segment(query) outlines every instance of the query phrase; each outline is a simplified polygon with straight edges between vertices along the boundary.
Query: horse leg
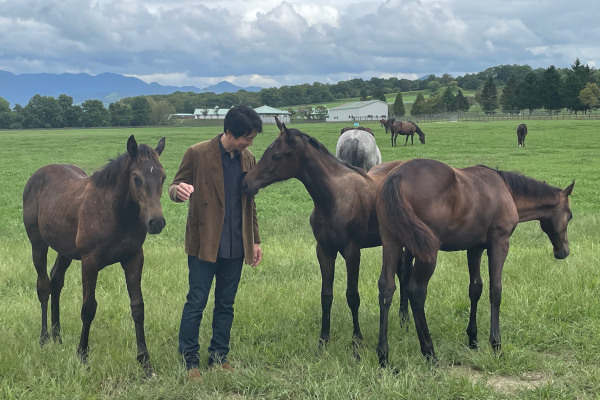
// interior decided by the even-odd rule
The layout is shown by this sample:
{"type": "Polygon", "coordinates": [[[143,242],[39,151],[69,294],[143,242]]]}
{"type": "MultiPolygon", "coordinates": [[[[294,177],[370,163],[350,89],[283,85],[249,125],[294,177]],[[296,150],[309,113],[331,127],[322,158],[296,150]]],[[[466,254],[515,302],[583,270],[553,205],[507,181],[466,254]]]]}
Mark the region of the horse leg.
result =
{"type": "Polygon", "coordinates": [[[380,322],[379,339],[377,349],[377,353],[380,366],[384,368],[388,366],[389,347],[387,334],[389,322],[389,311],[392,301],[394,292],[396,288],[395,283],[395,273],[402,256],[402,248],[393,242],[387,243],[382,239],[382,262],[382,270],[378,282],[380,314],[380,322]]]}
{"type": "Polygon", "coordinates": [[[51,316],[52,336],[54,340],[62,344],[60,320],[60,296],[62,289],[64,286],[64,278],[66,270],[70,266],[72,259],[58,254],[50,274],[52,295],[51,296],[51,316]]]}
{"type": "Polygon", "coordinates": [[[410,304],[413,312],[413,317],[415,321],[415,325],[420,343],[422,354],[430,361],[437,364],[437,359],[426,320],[424,308],[427,292],[428,283],[435,269],[437,254],[432,254],[427,261],[419,258],[415,259],[415,264],[411,271],[410,279],[407,286],[410,304]]]}
{"type": "Polygon", "coordinates": [[[35,268],[37,272],[37,282],[36,284],[37,294],[41,307],[41,329],[39,342],[41,346],[47,343],[50,337],[47,324],[47,315],[48,303],[52,289],[51,288],[51,282],[47,272],[47,258],[48,246],[40,237],[36,239],[34,236],[40,236],[36,235],[30,234],[30,238],[32,246],[32,257],[35,268]]]}
{"type": "MultiPolygon", "coordinates": [[[[410,135],[407,134],[406,136],[405,145],[406,146],[410,135]]],[[[411,143],[412,145],[412,140],[411,143]]]]}
{"type": "Polygon", "coordinates": [[[352,243],[343,250],[342,255],[346,261],[347,275],[347,280],[346,299],[352,315],[353,329],[352,341],[354,354],[357,359],[359,358],[358,351],[358,347],[362,341],[363,337],[360,329],[359,318],[360,296],[358,288],[360,261],[361,256],[360,249],[356,244],[352,243]]]}
{"type": "Polygon", "coordinates": [[[140,249],[130,260],[121,263],[125,276],[130,302],[131,312],[135,327],[137,347],[137,360],[143,367],[147,378],[155,375],[155,374],[150,362],[150,358],[145,339],[144,320],[145,316],[144,307],[144,303],[141,288],[141,281],[144,258],[142,247],[140,249]]]}
{"type": "Polygon", "coordinates": [[[335,268],[335,261],[337,257],[337,252],[325,248],[318,242],[316,248],[317,257],[320,267],[322,279],[321,297],[322,315],[322,323],[319,344],[319,348],[323,348],[329,341],[330,333],[331,310],[333,299],[333,284],[335,268]]]}
{"type": "Polygon", "coordinates": [[[477,332],[478,334],[476,318],[478,303],[482,293],[482,289],[483,285],[480,273],[480,267],[483,248],[472,248],[467,250],[468,266],[470,279],[469,288],[469,296],[471,304],[470,314],[468,326],[466,331],[469,340],[468,344],[471,349],[475,349],[478,347],[477,338],[477,332]]]}
{"type": "Polygon", "coordinates": [[[95,291],[99,269],[98,271],[96,264],[91,257],[81,259],[82,267],[82,281],[83,299],[81,311],[82,329],[80,338],[80,342],[78,347],[77,352],[83,362],[87,363],[89,348],[89,335],[91,324],[95,316],[97,308],[97,302],[95,298],[95,291]]]}
{"type": "Polygon", "coordinates": [[[504,238],[493,243],[488,248],[489,280],[490,278],[490,304],[491,308],[490,319],[490,335],[489,340],[492,347],[495,352],[499,353],[501,349],[501,339],[499,323],[499,311],[501,302],[502,290],[502,282],[501,278],[503,266],[509,250],[509,238],[504,238]]]}
{"type": "Polygon", "coordinates": [[[398,260],[396,273],[398,278],[400,289],[399,288],[400,300],[399,315],[401,327],[407,326],[406,324],[409,318],[409,314],[408,307],[409,307],[408,294],[406,287],[409,278],[413,260],[412,254],[406,249],[403,257],[398,260]]]}

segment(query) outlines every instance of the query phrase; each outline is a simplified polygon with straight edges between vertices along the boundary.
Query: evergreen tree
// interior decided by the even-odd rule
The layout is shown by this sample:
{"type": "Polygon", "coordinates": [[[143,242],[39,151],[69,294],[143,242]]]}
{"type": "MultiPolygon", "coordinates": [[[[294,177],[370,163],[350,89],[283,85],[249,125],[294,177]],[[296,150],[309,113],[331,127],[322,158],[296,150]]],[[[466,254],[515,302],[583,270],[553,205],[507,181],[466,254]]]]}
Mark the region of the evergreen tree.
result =
{"type": "Polygon", "coordinates": [[[511,75],[508,79],[502,91],[502,94],[500,98],[500,103],[502,111],[506,112],[515,111],[519,109],[519,104],[517,94],[518,82],[516,78],[511,75]]]}
{"type": "Polygon", "coordinates": [[[530,115],[534,109],[540,108],[543,104],[543,101],[540,94],[540,84],[537,76],[535,72],[530,72],[525,76],[523,80],[520,84],[517,90],[517,94],[519,101],[520,108],[528,108],[530,115]]]}
{"type": "Polygon", "coordinates": [[[468,111],[470,107],[468,99],[464,96],[461,90],[459,89],[455,97],[455,107],[456,111],[462,112],[466,112],[468,111]]]}
{"type": "Polygon", "coordinates": [[[419,92],[411,108],[411,115],[420,115],[425,114],[424,110],[425,106],[425,99],[422,93],[420,92],[419,92]]]}
{"type": "Polygon", "coordinates": [[[480,103],[482,110],[486,113],[493,113],[498,106],[497,93],[497,89],[495,84],[491,75],[490,75],[484,85],[480,98],[480,103]]]}
{"type": "Polygon", "coordinates": [[[456,111],[455,104],[455,96],[452,91],[451,87],[447,87],[444,92],[442,96],[441,101],[445,111],[448,112],[456,111]]]}
{"type": "Polygon", "coordinates": [[[559,73],[553,65],[544,71],[540,88],[540,95],[542,99],[542,104],[545,109],[550,110],[559,110],[564,107],[560,93],[561,79],[559,73]]]}
{"type": "Polygon", "coordinates": [[[405,114],[405,109],[401,92],[398,92],[393,105],[393,115],[397,117],[403,117],[405,114]]]}

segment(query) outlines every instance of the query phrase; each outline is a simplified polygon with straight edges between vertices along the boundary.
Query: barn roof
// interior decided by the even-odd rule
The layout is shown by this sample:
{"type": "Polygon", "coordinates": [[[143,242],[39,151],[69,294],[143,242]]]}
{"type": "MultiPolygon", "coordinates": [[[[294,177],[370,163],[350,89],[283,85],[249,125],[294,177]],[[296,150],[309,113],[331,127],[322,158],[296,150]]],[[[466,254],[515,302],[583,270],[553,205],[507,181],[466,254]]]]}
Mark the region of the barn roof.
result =
{"type": "Polygon", "coordinates": [[[287,111],[278,109],[265,105],[262,106],[254,109],[258,114],[267,115],[287,115],[291,114],[287,111]]]}

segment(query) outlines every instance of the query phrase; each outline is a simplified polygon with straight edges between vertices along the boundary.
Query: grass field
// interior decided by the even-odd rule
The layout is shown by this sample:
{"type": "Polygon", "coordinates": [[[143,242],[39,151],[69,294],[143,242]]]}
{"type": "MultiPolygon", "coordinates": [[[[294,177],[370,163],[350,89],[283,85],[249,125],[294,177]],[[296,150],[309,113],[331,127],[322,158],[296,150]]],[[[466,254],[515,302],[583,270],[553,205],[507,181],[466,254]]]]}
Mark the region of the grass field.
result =
{"type": "MultiPolygon", "coordinates": [[[[80,332],[81,283],[80,262],[74,262],[68,271],[61,301],[62,343],[39,347],[40,309],[35,289],[36,276],[22,220],[22,189],[29,176],[40,166],[50,163],[75,163],[91,173],[125,150],[128,136],[134,134],[138,142],[154,145],[165,135],[166,147],[161,158],[169,185],[187,146],[214,136],[218,128],[164,128],[10,131],[0,132],[0,336],[0,399],[9,399],[377,399],[480,399],[537,398],[596,399],[600,390],[600,150],[600,123],[596,121],[529,121],[526,148],[517,148],[516,122],[457,122],[420,124],[428,143],[393,147],[379,124],[365,124],[374,130],[384,161],[422,157],[433,158],[457,167],[482,164],[524,174],[562,188],[577,180],[570,200],[574,218],[569,227],[571,254],[566,260],[554,260],[549,240],[534,221],[517,226],[503,273],[503,294],[500,319],[504,356],[496,358],[487,342],[489,331],[489,298],[485,288],[478,313],[480,350],[468,350],[466,333],[469,307],[466,253],[440,253],[437,268],[429,286],[426,313],[440,365],[434,369],[421,355],[414,325],[400,330],[397,313],[390,314],[390,361],[396,371],[379,369],[375,352],[379,319],[377,280],[381,265],[381,248],[363,250],[360,286],[362,300],[360,316],[364,338],[360,363],[351,357],[351,319],[345,298],[346,273],[342,258],[338,256],[330,344],[322,354],[316,354],[320,324],[320,275],[309,223],[312,201],[303,186],[294,179],[262,189],[256,197],[264,258],[258,268],[245,267],[236,303],[230,360],[237,370],[233,373],[205,371],[203,384],[188,384],[176,350],[179,321],[187,286],[187,267],[183,246],[187,206],[171,202],[164,191],[163,207],[167,225],[161,235],[149,236],[144,247],[146,260],[142,284],[146,307],[146,333],[150,354],[159,377],[148,381],[135,358],[135,337],[123,274],[119,265],[109,266],[99,274],[97,291],[98,309],[91,331],[89,369],[82,365],[75,354],[80,332]]],[[[342,124],[292,125],[317,138],[333,152],[342,124]]],[[[201,357],[207,358],[213,302],[209,302],[200,333],[201,357]]],[[[266,126],[251,149],[258,158],[277,135],[275,126],[266,126]]],[[[482,270],[484,285],[488,284],[485,260],[482,270]]],[[[391,308],[397,310],[398,294],[391,308]]]]}

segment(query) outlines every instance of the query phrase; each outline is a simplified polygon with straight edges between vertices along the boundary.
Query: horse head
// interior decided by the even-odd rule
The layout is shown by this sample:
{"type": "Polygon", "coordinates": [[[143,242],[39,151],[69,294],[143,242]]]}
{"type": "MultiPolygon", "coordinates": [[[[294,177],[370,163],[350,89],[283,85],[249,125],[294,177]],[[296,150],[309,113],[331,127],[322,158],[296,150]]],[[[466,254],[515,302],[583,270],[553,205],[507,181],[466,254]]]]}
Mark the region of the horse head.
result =
{"type": "Polygon", "coordinates": [[[242,179],[242,187],[245,192],[251,195],[255,195],[259,190],[273,183],[289,179],[295,176],[300,167],[300,161],[297,153],[295,150],[301,140],[300,140],[302,133],[295,129],[289,129],[275,117],[276,123],[280,131],[278,136],[267,148],[258,162],[242,179]]]}
{"type": "Polygon", "coordinates": [[[570,207],[569,197],[573,189],[575,180],[570,185],[559,193],[559,201],[557,205],[551,209],[549,215],[540,219],[540,224],[541,228],[548,236],[553,246],[553,251],[555,259],[563,259],[567,257],[570,251],[568,242],[567,229],[569,223],[572,218],[572,214],[570,207]]]}
{"type": "Polygon", "coordinates": [[[129,176],[129,184],[132,199],[136,202],[140,210],[140,215],[145,221],[148,233],[153,234],[157,234],[161,232],[166,224],[163,214],[160,200],[166,175],[159,158],[165,146],[165,138],[160,139],[155,150],[146,145],[138,145],[133,135],[128,138],[127,146],[127,150],[130,159],[129,176]]]}

